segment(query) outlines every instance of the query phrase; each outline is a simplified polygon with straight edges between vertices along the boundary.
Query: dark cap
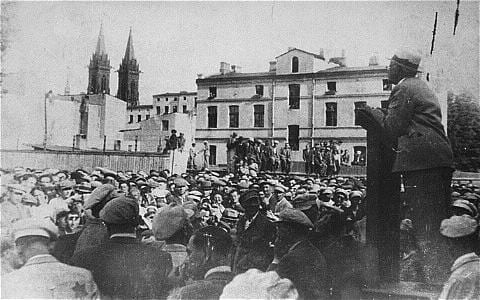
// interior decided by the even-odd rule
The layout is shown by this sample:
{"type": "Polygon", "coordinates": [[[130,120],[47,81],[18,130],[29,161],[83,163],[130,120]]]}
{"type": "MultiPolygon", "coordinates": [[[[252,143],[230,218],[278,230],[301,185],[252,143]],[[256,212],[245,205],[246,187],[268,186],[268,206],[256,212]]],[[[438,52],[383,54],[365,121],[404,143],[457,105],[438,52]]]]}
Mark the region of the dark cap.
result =
{"type": "Polygon", "coordinates": [[[260,204],[260,196],[257,190],[249,190],[241,195],[239,201],[242,207],[246,207],[259,206],[260,204]]]}
{"type": "Polygon", "coordinates": [[[136,226],[139,212],[139,207],[135,200],[128,198],[124,195],[118,197],[113,199],[106,204],[100,212],[99,216],[105,223],[114,224],[130,224],[136,226]]]}
{"type": "Polygon", "coordinates": [[[283,209],[278,215],[278,219],[274,222],[281,222],[302,225],[308,228],[313,228],[313,225],[310,219],[301,211],[297,209],[287,208],[283,209]]]}

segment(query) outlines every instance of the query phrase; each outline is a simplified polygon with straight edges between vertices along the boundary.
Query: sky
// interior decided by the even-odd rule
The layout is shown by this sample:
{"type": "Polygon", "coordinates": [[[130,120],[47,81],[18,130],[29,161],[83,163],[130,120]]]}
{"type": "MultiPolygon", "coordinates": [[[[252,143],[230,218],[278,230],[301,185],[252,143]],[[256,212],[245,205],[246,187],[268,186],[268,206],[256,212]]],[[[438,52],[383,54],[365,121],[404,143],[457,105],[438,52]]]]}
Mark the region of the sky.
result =
{"type": "Polygon", "coordinates": [[[141,70],[139,90],[141,104],[151,104],[153,94],[183,91],[195,91],[197,74],[209,75],[218,72],[220,61],[241,65],[243,72],[262,72],[268,70],[269,62],[292,47],[318,53],[321,49],[346,50],[347,66],[367,66],[369,57],[376,53],[381,64],[388,64],[387,60],[398,48],[410,48],[423,54],[426,69],[432,68],[443,77],[442,88],[458,92],[467,91],[478,96],[479,74],[479,2],[462,0],[460,4],[460,15],[456,35],[452,36],[456,1],[432,2],[395,1],[389,2],[373,1],[249,2],[129,2],[110,1],[96,2],[49,1],[2,3],[2,38],[6,47],[2,53],[2,71],[5,75],[2,98],[2,146],[34,140],[41,141],[42,123],[41,111],[44,94],[49,90],[62,95],[68,79],[72,95],[85,92],[88,85],[88,63],[95,49],[101,23],[103,24],[106,48],[112,68],[110,80],[111,95],[116,95],[118,82],[117,70],[125,51],[129,31],[132,27],[135,54],[141,70]],[[435,46],[433,58],[429,56],[435,12],[439,13],[435,46]]]}

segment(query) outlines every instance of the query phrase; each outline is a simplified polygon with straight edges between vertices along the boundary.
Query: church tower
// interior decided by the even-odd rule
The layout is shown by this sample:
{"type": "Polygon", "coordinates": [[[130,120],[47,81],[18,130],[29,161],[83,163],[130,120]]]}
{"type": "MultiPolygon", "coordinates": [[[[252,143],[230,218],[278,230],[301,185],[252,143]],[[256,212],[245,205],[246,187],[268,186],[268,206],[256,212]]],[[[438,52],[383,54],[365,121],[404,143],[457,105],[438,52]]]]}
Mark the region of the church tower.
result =
{"type": "Polygon", "coordinates": [[[133,107],[139,105],[139,99],[138,86],[140,70],[136,59],[134,55],[133,41],[132,34],[132,30],[130,27],[130,32],[124,57],[118,71],[118,76],[119,80],[118,85],[117,98],[121,99],[127,102],[127,107],[133,107]]]}
{"type": "Polygon", "coordinates": [[[110,94],[109,82],[110,78],[110,70],[111,68],[109,59],[105,49],[105,44],[103,32],[103,25],[101,25],[100,31],[95,51],[90,61],[89,68],[89,80],[87,94],[110,94]]]}

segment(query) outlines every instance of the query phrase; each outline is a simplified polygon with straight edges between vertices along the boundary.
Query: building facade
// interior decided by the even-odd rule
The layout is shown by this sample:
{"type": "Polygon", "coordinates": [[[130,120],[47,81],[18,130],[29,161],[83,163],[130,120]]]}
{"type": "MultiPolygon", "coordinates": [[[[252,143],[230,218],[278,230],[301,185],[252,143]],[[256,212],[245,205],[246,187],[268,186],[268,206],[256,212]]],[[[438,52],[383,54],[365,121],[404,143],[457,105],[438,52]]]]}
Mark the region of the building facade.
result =
{"type": "Polygon", "coordinates": [[[229,137],[234,131],[238,136],[258,138],[264,140],[278,140],[281,146],[288,141],[292,148],[293,161],[302,161],[302,151],[306,145],[333,140],[341,143],[340,150],[348,150],[352,161],[355,153],[366,154],[366,131],[356,124],[354,109],[367,104],[374,107],[386,106],[391,87],[387,82],[387,67],[377,65],[375,59],[371,59],[367,67],[345,67],[345,57],[332,57],[327,61],[322,52],[315,54],[295,48],[291,48],[271,62],[269,72],[249,73],[239,73],[237,67],[221,62],[220,73],[196,80],[198,90],[196,142],[208,141],[210,145],[212,164],[226,164],[226,144],[229,137]]]}
{"type": "Polygon", "coordinates": [[[177,93],[165,93],[161,94],[153,95],[153,105],[156,116],[157,115],[180,112],[181,113],[188,113],[194,111],[196,107],[197,95],[198,93],[194,92],[181,91],[177,93]]]}
{"type": "Polygon", "coordinates": [[[105,94],[96,94],[92,95],[81,94],[77,95],[56,95],[52,96],[46,101],[47,105],[47,145],[70,147],[77,149],[94,149],[103,150],[105,145],[105,150],[124,150],[122,129],[124,128],[124,117],[126,109],[126,102],[112,96],[105,94]]]}

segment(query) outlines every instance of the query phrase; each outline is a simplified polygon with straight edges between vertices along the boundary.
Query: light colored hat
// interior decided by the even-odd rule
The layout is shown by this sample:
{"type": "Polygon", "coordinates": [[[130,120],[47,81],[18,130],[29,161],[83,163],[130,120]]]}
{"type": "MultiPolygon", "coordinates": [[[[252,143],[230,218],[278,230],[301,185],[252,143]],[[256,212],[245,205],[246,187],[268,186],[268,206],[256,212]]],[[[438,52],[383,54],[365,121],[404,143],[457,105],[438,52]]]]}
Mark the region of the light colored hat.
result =
{"type": "Polygon", "coordinates": [[[219,299],[298,299],[299,297],[298,293],[292,282],[286,278],[281,278],[275,271],[263,272],[257,269],[251,269],[246,272],[236,276],[230,283],[226,285],[219,299]]]}
{"type": "Polygon", "coordinates": [[[421,56],[417,53],[408,49],[400,49],[396,51],[391,59],[392,60],[401,65],[410,69],[417,71],[419,65],[421,60],[421,56]]]}
{"type": "Polygon", "coordinates": [[[24,193],[26,192],[23,187],[23,186],[19,184],[14,183],[12,184],[7,184],[8,191],[9,190],[14,191],[18,191],[24,193]]]}
{"type": "Polygon", "coordinates": [[[444,236],[451,238],[457,238],[467,236],[473,234],[476,230],[478,226],[477,221],[473,218],[467,215],[463,215],[461,216],[453,216],[448,219],[444,219],[441,223],[440,229],[440,233],[444,236]]]}
{"type": "Polygon", "coordinates": [[[44,218],[45,219],[37,218],[24,218],[26,219],[21,219],[13,224],[13,235],[15,240],[22,237],[29,236],[42,236],[54,240],[58,238],[58,228],[53,223],[50,219],[44,218]]]}

